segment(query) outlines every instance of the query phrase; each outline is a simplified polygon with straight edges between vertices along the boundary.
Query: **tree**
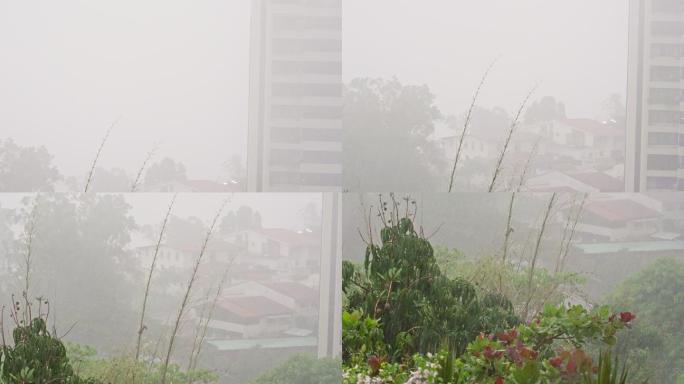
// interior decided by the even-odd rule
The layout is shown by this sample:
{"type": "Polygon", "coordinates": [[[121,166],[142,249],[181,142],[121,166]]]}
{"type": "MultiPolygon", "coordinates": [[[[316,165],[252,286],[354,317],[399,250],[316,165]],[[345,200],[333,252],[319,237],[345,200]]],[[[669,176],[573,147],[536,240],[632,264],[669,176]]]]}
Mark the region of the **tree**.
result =
{"type": "Polygon", "coordinates": [[[13,346],[3,344],[0,350],[0,382],[10,384],[38,384],[45,383],[68,384],[96,384],[101,383],[94,379],[85,380],[75,374],[67,355],[67,351],[62,341],[48,331],[46,319],[41,316],[32,320],[30,324],[18,324],[12,333],[13,337],[13,346]]]}
{"type": "Polygon", "coordinates": [[[532,123],[543,122],[566,118],[565,105],[561,102],[550,96],[545,96],[540,100],[536,101],[530,105],[525,115],[525,121],[528,123],[532,123]]]}
{"type": "Polygon", "coordinates": [[[635,373],[641,378],[650,378],[650,382],[661,383],[678,383],[684,380],[684,348],[681,341],[684,337],[684,270],[684,262],[671,259],[660,259],[625,281],[612,293],[608,300],[610,304],[621,310],[628,307],[637,309],[638,318],[634,325],[634,336],[619,341],[618,350],[622,356],[632,361],[634,366],[641,367],[635,373]]]}
{"type": "Polygon", "coordinates": [[[0,192],[49,192],[54,190],[54,184],[62,178],[56,167],[52,164],[53,158],[48,152],[45,147],[20,147],[11,139],[0,140],[0,192]]]}
{"type": "Polygon", "coordinates": [[[435,190],[446,164],[435,145],[427,139],[434,131],[434,123],[443,117],[435,104],[435,97],[426,86],[416,86],[404,85],[396,79],[391,80],[360,78],[354,80],[346,87],[344,96],[345,106],[343,123],[344,127],[344,142],[345,150],[343,155],[344,185],[348,190],[356,191],[435,190]]]}
{"type": "Polygon", "coordinates": [[[389,208],[385,202],[381,203],[379,214],[384,225],[380,231],[379,244],[369,238],[364,263],[362,268],[350,262],[344,262],[342,288],[346,298],[348,311],[358,310],[373,319],[378,319],[384,331],[384,341],[388,346],[390,360],[417,352],[435,352],[446,346],[458,355],[464,352],[466,345],[482,332],[499,332],[515,324],[519,321],[513,313],[512,305],[506,298],[495,293],[487,293],[480,295],[474,285],[461,278],[449,278],[442,273],[437,263],[432,246],[414,227],[411,215],[399,216],[399,203],[393,200],[389,208]]]}
{"type": "Polygon", "coordinates": [[[241,206],[235,211],[230,211],[224,216],[220,225],[220,231],[223,233],[253,229],[261,229],[262,227],[260,213],[247,206],[241,206]]]}
{"type": "Polygon", "coordinates": [[[152,185],[159,183],[166,183],[178,181],[186,181],[187,179],[185,166],[181,163],[169,158],[165,158],[160,162],[151,164],[145,175],[145,184],[152,185]]]}
{"type": "Polygon", "coordinates": [[[165,237],[168,244],[180,247],[183,249],[190,245],[198,247],[202,242],[207,230],[206,226],[202,220],[196,217],[191,217],[183,218],[173,215],[169,219],[165,237]]]}
{"type": "Polygon", "coordinates": [[[306,355],[296,355],[278,366],[261,375],[252,382],[252,384],[333,384],[340,383],[341,371],[340,362],[332,359],[324,359],[320,360],[306,355]]]}
{"type": "MultiPolygon", "coordinates": [[[[61,335],[68,333],[71,340],[108,348],[130,339],[115,331],[127,327],[135,329],[135,317],[129,299],[135,290],[131,283],[137,281],[135,265],[126,249],[130,240],[130,233],[135,224],[129,213],[130,208],[122,196],[110,195],[87,195],[76,197],[69,195],[58,194],[39,197],[35,207],[37,218],[32,246],[31,296],[43,295],[50,300],[51,318],[61,335]]],[[[26,226],[30,225],[33,203],[26,199],[18,215],[26,226]]],[[[21,260],[23,254],[17,254],[16,259],[21,260]]]]}
{"type": "Polygon", "coordinates": [[[125,171],[119,168],[114,168],[110,170],[98,167],[95,170],[89,191],[96,192],[130,192],[132,181],[125,171]]]}

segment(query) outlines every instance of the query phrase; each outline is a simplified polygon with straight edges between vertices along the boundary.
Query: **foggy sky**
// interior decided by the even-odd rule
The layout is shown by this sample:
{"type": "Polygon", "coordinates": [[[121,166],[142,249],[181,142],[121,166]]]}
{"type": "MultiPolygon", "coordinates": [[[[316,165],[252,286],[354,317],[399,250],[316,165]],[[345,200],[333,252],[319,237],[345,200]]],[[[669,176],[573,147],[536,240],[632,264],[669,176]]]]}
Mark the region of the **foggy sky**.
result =
{"type": "MultiPolygon", "coordinates": [[[[173,215],[185,218],[190,217],[196,217],[208,225],[225,199],[229,199],[223,211],[223,215],[236,210],[241,206],[248,206],[259,212],[262,220],[262,225],[266,228],[276,228],[297,229],[305,224],[301,216],[301,210],[309,203],[315,204],[319,213],[321,209],[321,201],[322,195],[318,193],[249,193],[227,194],[203,193],[178,194],[173,209],[173,215]]],[[[151,225],[155,227],[161,223],[167,210],[173,195],[167,194],[146,193],[142,194],[129,193],[123,195],[126,201],[131,207],[130,213],[138,225],[151,225]]],[[[16,209],[22,206],[22,198],[36,196],[35,194],[13,193],[2,193],[0,197],[0,209],[16,209]]]]}
{"type": "Polygon", "coordinates": [[[0,137],[12,137],[21,145],[46,145],[63,175],[82,177],[86,174],[107,128],[120,115],[121,119],[104,150],[99,165],[108,168],[120,167],[134,175],[155,142],[161,142],[156,160],[169,156],[186,164],[189,177],[216,179],[220,165],[234,153],[245,157],[249,55],[249,1],[177,1],[161,0],[145,1],[123,0],[112,1],[46,0],[8,1],[0,1],[0,137]]]}
{"type": "Polygon", "coordinates": [[[496,57],[500,57],[481,94],[480,104],[487,107],[501,106],[510,112],[516,109],[530,88],[539,82],[537,98],[549,95],[565,102],[569,117],[592,117],[601,112],[601,102],[611,93],[625,94],[627,65],[627,0],[490,0],[468,1],[438,0],[344,0],[344,81],[359,76],[387,77],[396,76],[406,84],[427,84],[437,96],[438,106],[446,113],[462,113],[467,109],[480,78],[487,67],[496,57]]]}
{"type": "MultiPolygon", "coordinates": [[[[154,143],[160,143],[157,160],[168,156],[185,163],[190,178],[217,179],[221,164],[233,154],[245,155],[247,125],[250,1],[140,1],[126,0],[113,2],[76,0],[52,1],[0,1],[0,137],[13,137],[21,145],[47,145],[63,175],[81,178],[86,174],[106,129],[117,117],[121,117],[98,163],[105,168],[122,168],[134,175],[154,143]]],[[[427,84],[437,94],[437,102],[444,113],[463,113],[484,70],[495,57],[500,58],[480,96],[481,105],[515,110],[526,92],[536,83],[541,84],[535,96],[551,95],[565,102],[570,117],[593,117],[601,112],[601,103],[610,93],[624,94],[626,86],[627,0],[515,0],[494,0],[459,2],[448,0],[344,0],[344,81],[359,76],[397,77],[405,83],[427,84]]]]}

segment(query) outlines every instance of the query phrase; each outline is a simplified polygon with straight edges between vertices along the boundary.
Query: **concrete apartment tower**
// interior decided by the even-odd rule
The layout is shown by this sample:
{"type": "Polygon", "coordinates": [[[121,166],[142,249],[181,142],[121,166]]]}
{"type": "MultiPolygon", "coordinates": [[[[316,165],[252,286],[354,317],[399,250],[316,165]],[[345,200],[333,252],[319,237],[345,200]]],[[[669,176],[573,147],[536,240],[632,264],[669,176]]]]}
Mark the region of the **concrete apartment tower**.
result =
{"type": "Polygon", "coordinates": [[[257,192],[294,191],[340,191],[342,186],[342,27],[341,22],[342,0],[254,0],[252,14],[248,143],[248,190],[257,192]]]}
{"type": "Polygon", "coordinates": [[[633,192],[684,190],[684,5],[684,0],[629,0],[629,35],[626,156],[625,173],[626,191],[633,192]]]}
{"type": "Polygon", "coordinates": [[[247,171],[249,192],[320,192],[322,197],[322,219],[318,337],[318,357],[339,357],[341,353],[341,234],[342,146],[342,0],[253,0],[252,10],[247,171]]]}

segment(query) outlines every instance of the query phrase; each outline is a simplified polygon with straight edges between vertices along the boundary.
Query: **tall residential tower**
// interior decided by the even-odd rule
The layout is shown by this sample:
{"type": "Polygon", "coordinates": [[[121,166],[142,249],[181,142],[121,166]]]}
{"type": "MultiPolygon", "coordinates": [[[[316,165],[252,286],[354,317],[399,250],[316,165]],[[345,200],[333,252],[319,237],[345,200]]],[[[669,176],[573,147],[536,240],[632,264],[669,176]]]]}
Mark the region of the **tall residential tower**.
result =
{"type": "Polygon", "coordinates": [[[627,140],[625,172],[626,190],[630,192],[661,191],[684,190],[684,0],[630,0],[629,33],[629,59],[627,107],[627,140]]]}
{"type": "Polygon", "coordinates": [[[254,0],[252,15],[250,81],[249,139],[247,164],[248,172],[248,190],[256,192],[283,191],[340,191],[342,184],[342,66],[341,59],[342,41],[342,0],[254,0]]]}

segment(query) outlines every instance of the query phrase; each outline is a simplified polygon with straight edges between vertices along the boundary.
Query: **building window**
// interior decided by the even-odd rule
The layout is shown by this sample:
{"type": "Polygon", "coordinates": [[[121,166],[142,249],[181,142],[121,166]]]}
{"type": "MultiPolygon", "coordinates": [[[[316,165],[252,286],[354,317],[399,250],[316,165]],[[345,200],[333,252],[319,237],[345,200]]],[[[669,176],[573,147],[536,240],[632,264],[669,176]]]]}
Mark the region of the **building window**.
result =
{"type": "Polygon", "coordinates": [[[341,52],[342,48],[342,41],[338,39],[288,39],[278,38],[273,40],[273,52],[277,54],[283,54],[287,55],[292,54],[341,52]]]}
{"type": "Polygon", "coordinates": [[[311,106],[289,105],[273,105],[271,113],[273,118],[304,119],[342,119],[342,106],[311,106]]]}
{"type": "Polygon", "coordinates": [[[328,30],[339,31],[342,27],[342,21],[340,17],[320,16],[308,16],[288,14],[275,14],[273,18],[273,28],[277,31],[294,31],[317,30],[328,30]]]}
{"type": "Polygon", "coordinates": [[[653,0],[652,4],[652,8],[653,12],[660,13],[679,13],[684,12],[684,3],[680,0],[653,0]]]}
{"type": "Polygon", "coordinates": [[[674,177],[647,177],[647,189],[664,189],[671,190],[677,188],[678,179],[674,177]]]}
{"type": "Polygon", "coordinates": [[[671,88],[654,88],[650,90],[649,102],[653,104],[676,105],[680,104],[683,100],[682,96],[684,93],[681,89],[671,88]]]}
{"type": "Polygon", "coordinates": [[[684,23],[680,22],[670,21],[654,21],[651,25],[651,31],[654,36],[665,36],[678,37],[684,35],[684,23]]]}
{"type": "Polygon", "coordinates": [[[682,123],[682,112],[676,111],[650,110],[649,113],[649,124],[654,125],[677,125],[682,123]]]}
{"type": "Polygon", "coordinates": [[[651,44],[651,57],[658,57],[679,58],[684,56],[684,45],[678,44],[651,44]]]}
{"type": "Polygon", "coordinates": [[[650,170],[668,170],[666,171],[677,170],[679,167],[679,156],[675,155],[670,155],[652,154],[648,155],[647,164],[647,169],[650,170]]]}
{"type": "Polygon", "coordinates": [[[272,62],[272,71],[274,75],[341,75],[342,71],[342,63],[339,61],[289,61],[280,60],[272,62]]]}
{"type": "Polygon", "coordinates": [[[285,127],[279,127],[271,129],[271,134],[270,138],[272,142],[279,143],[284,143],[293,144],[300,143],[301,139],[301,128],[285,127]]]}
{"type": "Polygon", "coordinates": [[[679,136],[677,133],[661,132],[652,132],[648,134],[648,145],[654,146],[667,145],[672,145],[676,146],[678,144],[679,136]]]}
{"type": "Polygon", "coordinates": [[[677,66],[651,66],[650,79],[654,81],[675,82],[673,81],[679,82],[682,78],[682,71],[681,67],[677,66]]]}
{"type": "Polygon", "coordinates": [[[278,97],[329,97],[340,98],[342,95],[342,84],[315,84],[293,83],[274,83],[272,86],[272,95],[278,97]]]}

